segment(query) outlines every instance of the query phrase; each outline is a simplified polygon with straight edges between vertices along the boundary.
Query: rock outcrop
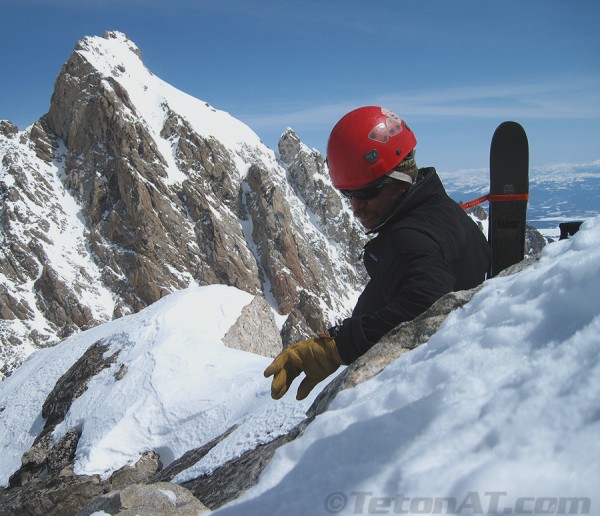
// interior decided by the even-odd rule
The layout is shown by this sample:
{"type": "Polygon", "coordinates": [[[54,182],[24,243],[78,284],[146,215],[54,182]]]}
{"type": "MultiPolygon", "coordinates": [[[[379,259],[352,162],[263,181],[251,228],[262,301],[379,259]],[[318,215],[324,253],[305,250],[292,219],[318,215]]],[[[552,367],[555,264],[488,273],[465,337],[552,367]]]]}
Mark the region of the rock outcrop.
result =
{"type": "Polygon", "coordinates": [[[198,514],[212,512],[184,487],[175,484],[165,483],[149,484],[137,484],[131,485],[121,491],[115,491],[98,498],[80,510],[77,516],[90,516],[94,514],[104,514],[128,516],[160,514],[162,516],[197,516],[198,514]]]}
{"type": "Polygon", "coordinates": [[[225,345],[232,348],[254,353],[260,355],[270,357],[274,357],[282,351],[282,343],[280,333],[278,328],[271,308],[261,296],[255,296],[252,302],[244,307],[240,316],[236,322],[228,331],[225,335],[222,340],[225,345]]]}
{"type": "MultiPolygon", "coordinates": [[[[168,508],[167,514],[182,514],[189,509],[200,510],[204,506],[213,510],[234,499],[257,482],[260,474],[280,446],[299,437],[316,416],[324,412],[338,393],[368,380],[381,372],[390,363],[405,353],[427,342],[451,312],[465,305],[482,287],[466,291],[450,293],[439,300],[427,311],[412,321],[400,324],[364,355],[351,364],[325,387],[306,414],[306,418],[288,432],[251,450],[205,474],[171,488],[170,484],[177,475],[193,466],[236,430],[236,425],[197,449],[192,449],[163,468],[157,453],[150,451],[143,454],[137,463],[120,469],[104,480],[96,476],[78,476],[73,471],[74,456],[80,433],[77,428],[70,429],[54,445],[50,437],[52,429],[61,421],[72,403],[85,389],[90,379],[117,359],[115,354],[106,354],[110,342],[99,341],[92,345],[59,380],[44,404],[43,415],[46,420],[45,426],[29,451],[23,455],[21,468],[12,476],[10,488],[0,491],[0,506],[10,513],[47,514],[77,514],[88,515],[101,510],[108,514],[133,514],[129,512],[152,506],[168,508]],[[171,489],[174,494],[164,494],[171,489]]],[[[504,271],[502,275],[514,274],[536,262],[535,256],[504,271]]],[[[248,305],[248,314],[265,309],[263,302],[256,299],[248,305]]],[[[252,336],[264,335],[260,329],[254,328],[252,336]]],[[[241,316],[239,326],[247,324],[246,316],[241,316]]],[[[233,328],[229,333],[234,336],[239,332],[233,328]]],[[[120,371],[115,377],[118,382],[120,371]]]]}

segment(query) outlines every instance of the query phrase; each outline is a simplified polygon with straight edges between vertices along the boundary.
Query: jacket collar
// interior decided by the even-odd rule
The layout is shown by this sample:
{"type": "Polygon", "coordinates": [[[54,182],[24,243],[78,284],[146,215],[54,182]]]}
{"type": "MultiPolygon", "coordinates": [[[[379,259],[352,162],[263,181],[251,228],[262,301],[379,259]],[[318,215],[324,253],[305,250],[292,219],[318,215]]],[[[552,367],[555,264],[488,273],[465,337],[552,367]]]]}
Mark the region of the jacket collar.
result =
{"type": "Polygon", "coordinates": [[[431,192],[432,192],[441,184],[434,167],[420,168],[417,182],[409,188],[389,214],[381,224],[365,233],[369,235],[377,234],[389,226],[401,219],[402,217],[416,206],[421,204],[431,192]]]}

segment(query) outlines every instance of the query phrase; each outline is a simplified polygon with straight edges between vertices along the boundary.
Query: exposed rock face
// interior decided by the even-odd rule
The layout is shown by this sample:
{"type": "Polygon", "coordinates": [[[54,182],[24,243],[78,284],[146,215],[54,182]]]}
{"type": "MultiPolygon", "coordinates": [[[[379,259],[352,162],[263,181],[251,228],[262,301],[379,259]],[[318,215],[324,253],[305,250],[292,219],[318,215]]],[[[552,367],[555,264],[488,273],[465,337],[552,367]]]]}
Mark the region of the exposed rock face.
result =
{"type": "MultiPolygon", "coordinates": [[[[343,199],[333,187],[325,167],[324,159],[318,151],[308,149],[290,128],[281,137],[278,146],[282,161],[286,167],[293,187],[298,191],[307,207],[317,218],[320,225],[332,241],[344,243],[340,248],[344,262],[355,264],[360,261],[360,254],[366,241],[363,230],[355,222],[350,209],[343,199]]],[[[361,280],[365,278],[361,268],[361,280]]]]}
{"type": "Polygon", "coordinates": [[[535,228],[530,225],[526,226],[525,243],[525,257],[529,258],[537,256],[542,250],[545,246],[547,242],[543,235],[535,228]]]}
{"type": "Polygon", "coordinates": [[[17,126],[9,121],[5,120],[0,120],[0,134],[1,134],[9,138],[12,138],[17,135],[19,131],[17,126]]]}
{"type": "Polygon", "coordinates": [[[45,477],[59,474],[74,458],[76,449],[80,434],[78,429],[70,429],[58,443],[53,444],[51,435],[56,426],[63,420],[74,400],[84,392],[90,379],[100,371],[116,361],[116,355],[105,358],[104,354],[107,349],[107,345],[101,342],[97,342],[88,349],[83,355],[58,381],[42,407],[42,416],[45,420],[44,428],[36,438],[31,449],[22,457],[22,467],[10,477],[10,487],[24,486],[45,477]]]}
{"type": "Polygon", "coordinates": [[[209,475],[182,484],[188,489],[209,508],[214,510],[235,499],[248,489],[257,483],[259,476],[272,458],[277,448],[293,440],[299,436],[309,423],[308,418],[285,435],[279,437],[268,443],[248,452],[244,453],[241,457],[218,468],[209,475]]]}
{"type": "Polygon", "coordinates": [[[59,337],[66,337],[78,329],[90,327],[95,322],[89,307],[80,302],[76,292],[71,291],[64,285],[55,269],[50,264],[42,266],[41,275],[35,281],[33,286],[37,293],[37,302],[42,311],[48,314],[48,319],[59,329],[57,333],[59,337]]]}
{"type": "Polygon", "coordinates": [[[144,308],[169,293],[193,285],[227,284],[265,298],[282,315],[293,313],[301,334],[317,331],[350,311],[352,298],[366,280],[358,260],[365,236],[328,180],[321,155],[306,148],[291,130],[281,138],[280,161],[244,124],[198,100],[187,98],[152,75],[140,62],[141,51],[123,34],[111,32],[100,38],[84,38],[76,46],[57,78],[49,112],[23,133],[7,120],[0,125],[0,194],[3,203],[0,212],[0,378],[19,364],[35,347],[53,344],[72,333],[144,308]],[[311,296],[320,302],[304,303],[311,296]]]}
{"type": "Polygon", "coordinates": [[[262,297],[256,296],[251,303],[244,307],[241,315],[236,322],[228,331],[222,340],[225,345],[232,348],[250,352],[264,356],[271,357],[275,357],[282,349],[281,338],[271,308],[262,297]]]}

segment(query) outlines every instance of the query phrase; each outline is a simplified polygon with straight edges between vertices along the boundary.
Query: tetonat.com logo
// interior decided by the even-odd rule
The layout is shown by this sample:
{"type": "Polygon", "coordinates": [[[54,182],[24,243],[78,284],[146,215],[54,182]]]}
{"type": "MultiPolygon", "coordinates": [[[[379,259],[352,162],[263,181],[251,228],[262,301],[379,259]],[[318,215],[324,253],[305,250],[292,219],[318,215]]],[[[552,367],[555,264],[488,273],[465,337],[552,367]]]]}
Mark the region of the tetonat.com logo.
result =
{"type": "Polygon", "coordinates": [[[460,499],[453,497],[410,497],[400,494],[393,496],[379,496],[375,493],[366,491],[354,491],[348,494],[341,492],[334,492],[328,495],[324,501],[325,510],[331,514],[381,514],[430,515],[531,515],[531,516],[560,514],[583,515],[591,514],[591,499],[587,497],[532,497],[524,496],[516,498],[510,497],[507,492],[487,491],[482,494],[478,492],[469,492],[464,498],[460,499]]]}

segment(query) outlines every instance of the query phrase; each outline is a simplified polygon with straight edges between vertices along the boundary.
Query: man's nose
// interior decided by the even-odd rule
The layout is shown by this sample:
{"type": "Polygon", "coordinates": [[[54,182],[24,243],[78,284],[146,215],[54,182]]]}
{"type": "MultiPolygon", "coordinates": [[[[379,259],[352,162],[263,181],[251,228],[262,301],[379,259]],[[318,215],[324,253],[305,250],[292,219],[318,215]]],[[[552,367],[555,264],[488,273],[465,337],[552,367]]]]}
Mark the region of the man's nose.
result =
{"type": "Polygon", "coordinates": [[[356,197],[352,197],[350,200],[351,208],[355,211],[359,208],[364,207],[367,201],[366,200],[362,200],[356,197]]]}

